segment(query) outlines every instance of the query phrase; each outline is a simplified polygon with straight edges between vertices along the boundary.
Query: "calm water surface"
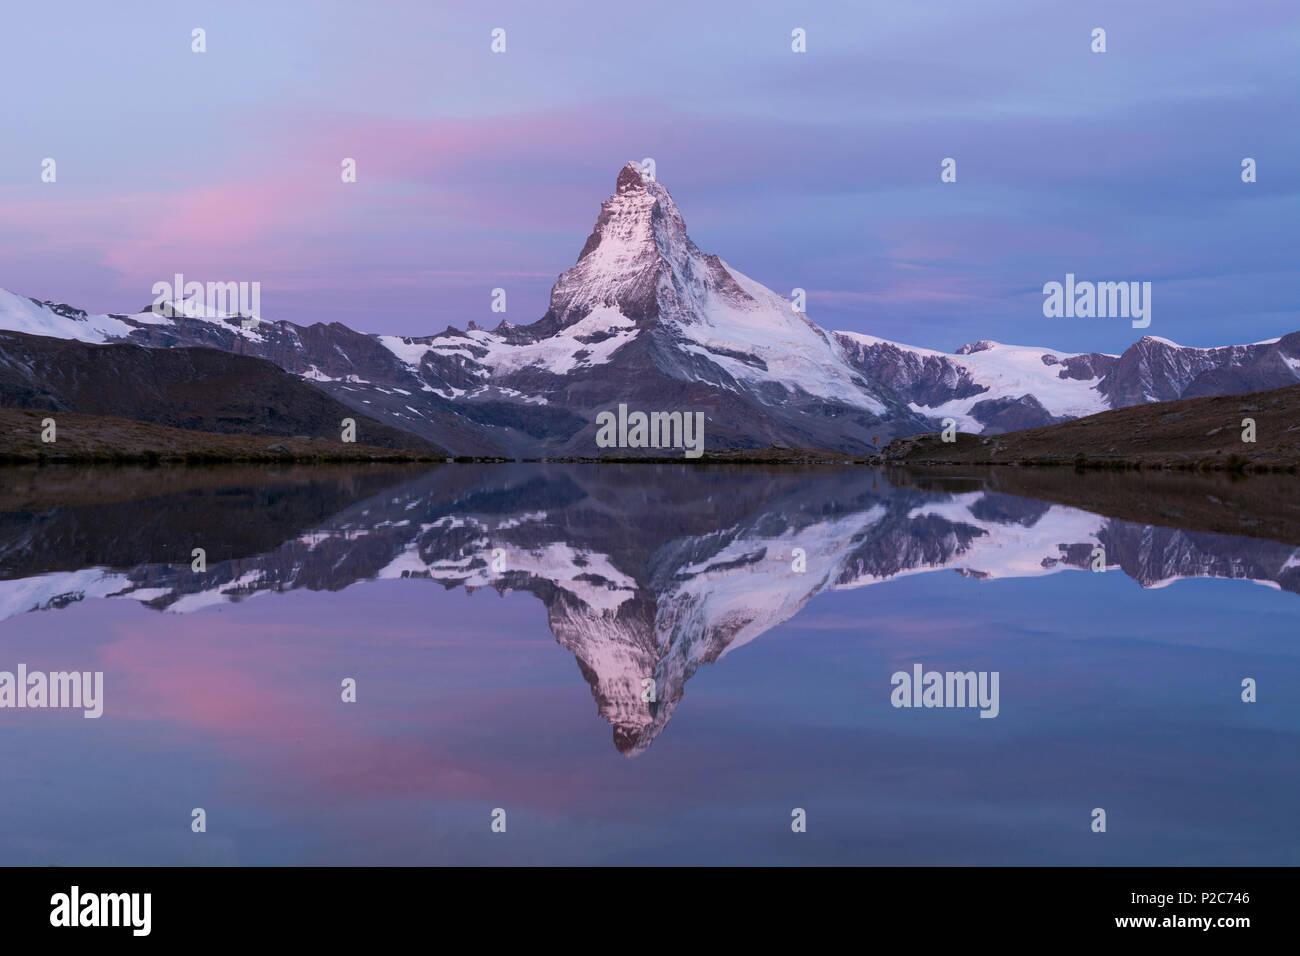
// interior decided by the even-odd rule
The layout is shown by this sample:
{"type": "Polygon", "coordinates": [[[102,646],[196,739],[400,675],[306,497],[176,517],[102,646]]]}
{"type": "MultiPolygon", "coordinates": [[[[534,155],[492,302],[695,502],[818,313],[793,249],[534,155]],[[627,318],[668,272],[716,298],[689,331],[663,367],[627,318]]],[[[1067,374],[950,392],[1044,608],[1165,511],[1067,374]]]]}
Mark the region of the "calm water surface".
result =
{"type": "Polygon", "coordinates": [[[1134,523],[956,482],[920,491],[863,469],[802,471],[515,464],[406,470],[326,469],[0,472],[0,670],[104,672],[104,717],[92,721],[71,710],[0,709],[0,864],[478,864],[482,863],[1293,864],[1300,862],[1300,654],[1300,551],[1289,544],[1134,523]],[[919,663],[927,670],[999,673],[999,716],[987,720],[972,708],[893,708],[890,675],[919,663]],[[1242,679],[1258,681],[1258,703],[1242,703],[1242,679]],[[191,833],[191,810],[206,810],[207,833],[191,833]],[[1090,832],[1095,807],[1107,811],[1107,833],[1090,832]],[[806,810],[807,833],[791,832],[792,809],[806,810]],[[1106,573],[1090,571],[1095,547],[1105,548],[1106,573]],[[356,680],[357,702],[342,702],[344,678],[356,680]],[[506,833],[491,832],[493,809],[505,810],[506,833]],[[190,569],[196,547],[206,549],[206,571],[190,569]]]}

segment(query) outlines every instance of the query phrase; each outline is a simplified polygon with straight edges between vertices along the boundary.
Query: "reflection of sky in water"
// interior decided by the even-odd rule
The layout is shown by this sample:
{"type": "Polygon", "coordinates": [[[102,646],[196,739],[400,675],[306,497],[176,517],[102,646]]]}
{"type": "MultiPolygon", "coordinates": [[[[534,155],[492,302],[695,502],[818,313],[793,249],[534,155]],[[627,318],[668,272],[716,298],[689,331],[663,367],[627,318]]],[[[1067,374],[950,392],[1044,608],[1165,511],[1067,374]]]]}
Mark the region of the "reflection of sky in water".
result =
{"type": "Polygon", "coordinates": [[[421,580],[362,583],[337,593],[289,591],[182,615],[159,614],[130,601],[91,600],[61,610],[20,615],[0,624],[0,666],[105,670],[106,717],[94,722],[68,712],[3,712],[0,859],[9,864],[206,863],[742,862],[1296,864],[1299,703],[1283,689],[1296,686],[1296,596],[1240,581],[1187,580],[1145,591],[1121,573],[1082,573],[982,582],[941,571],[819,596],[793,618],[693,676],[671,722],[647,751],[630,759],[617,754],[574,659],[551,638],[542,604],[527,594],[464,593],[421,580]],[[1001,671],[1001,717],[980,721],[973,710],[894,710],[888,704],[889,674],[918,660],[931,668],[1001,671]],[[1089,833],[1089,812],[1097,805],[1109,811],[1109,833],[1089,833]],[[1259,704],[1238,701],[1243,676],[1260,680],[1259,704]],[[338,701],[342,676],[359,679],[359,703],[338,701]],[[209,833],[189,833],[190,809],[207,809],[209,833]],[[493,807],[508,810],[508,834],[488,832],[493,807]],[[790,833],[790,809],[808,809],[808,833],[790,833]]]}

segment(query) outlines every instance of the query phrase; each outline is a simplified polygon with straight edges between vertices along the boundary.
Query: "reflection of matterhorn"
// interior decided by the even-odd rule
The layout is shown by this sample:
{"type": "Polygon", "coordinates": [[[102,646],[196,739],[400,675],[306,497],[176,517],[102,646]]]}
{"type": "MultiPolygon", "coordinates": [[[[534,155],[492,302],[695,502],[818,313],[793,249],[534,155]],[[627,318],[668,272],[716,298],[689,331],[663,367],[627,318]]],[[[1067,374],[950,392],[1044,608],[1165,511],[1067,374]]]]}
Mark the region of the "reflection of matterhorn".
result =
{"type": "MultiPolygon", "coordinates": [[[[1105,549],[1107,565],[1152,588],[1186,576],[1240,577],[1300,593],[1300,551],[1266,540],[1198,534],[1128,523],[1057,505],[982,491],[952,493],[893,488],[864,471],[771,473],[680,467],[664,482],[661,468],[516,465],[438,468],[383,491],[361,479],[329,499],[333,517],[320,522],[321,499],[302,504],[301,531],[249,557],[210,560],[205,575],[192,575],[158,528],[148,535],[137,566],[119,571],[62,565],[71,528],[85,527],[84,516],[65,509],[7,514],[0,529],[0,614],[54,609],[88,597],[127,597],[164,611],[184,613],[278,589],[336,590],[372,578],[409,578],[412,585],[528,591],[545,603],[551,629],[560,645],[573,654],[621,753],[637,754],[665,729],[695,671],[790,619],[814,596],[829,589],[866,586],[909,574],[948,569],[982,580],[1087,570],[1096,547],[1105,549]]],[[[94,524],[114,553],[128,553],[145,505],[153,515],[174,514],[175,535],[187,539],[193,509],[179,496],[98,508],[94,524]]],[[[281,506],[292,509],[298,496],[280,493],[281,506]]],[[[243,512],[249,503],[235,496],[230,507],[243,512]]]]}

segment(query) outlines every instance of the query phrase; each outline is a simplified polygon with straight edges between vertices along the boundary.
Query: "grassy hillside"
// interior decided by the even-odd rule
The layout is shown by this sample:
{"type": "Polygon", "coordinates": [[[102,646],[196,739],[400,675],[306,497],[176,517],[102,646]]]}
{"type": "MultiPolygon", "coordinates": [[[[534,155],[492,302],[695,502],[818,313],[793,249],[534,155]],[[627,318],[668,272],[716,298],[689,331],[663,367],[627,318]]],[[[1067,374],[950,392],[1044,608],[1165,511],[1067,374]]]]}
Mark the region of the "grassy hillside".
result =
{"type": "Polygon", "coordinates": [[[884,462],[913,465],[982,464],[1063,465],[1086,467],[1257,470],[1295,470],[1300,463],[1300,389],[1299,385],[1270,391],[1172,401],[1116,409],[1066,423],[993,436],[958,434],[956,443],[944,443],[936,433],[893,440],[883,453],[884,462]],[[1248,418],[1254,420],[1256,442],[1244,442],[1242,421],[1248,418]]]}
{"type": "Polygon", "coordinates": [[[49,461],[54,462],[206,462],[228,461],[267,462],[311,461],[420,461],[441,460],[443,456],[426,451],[411,451],[310,438],[298,438],[269,435],[228,434],[175,428],[116,417],[0,407],[0,461],[17,462],[49,461]],[[56,423],[56,442],[42,442],[42,419],[53,418],[56,423]]]}

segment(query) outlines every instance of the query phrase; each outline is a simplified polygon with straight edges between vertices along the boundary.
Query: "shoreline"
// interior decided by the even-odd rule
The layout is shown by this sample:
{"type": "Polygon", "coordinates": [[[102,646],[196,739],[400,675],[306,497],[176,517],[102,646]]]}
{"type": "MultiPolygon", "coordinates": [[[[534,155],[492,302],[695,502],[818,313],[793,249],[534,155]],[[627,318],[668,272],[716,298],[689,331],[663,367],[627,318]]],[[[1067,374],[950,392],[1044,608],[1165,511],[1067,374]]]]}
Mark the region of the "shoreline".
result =
{"type": "Polygon", "coordinates": [[[1048,457],[1004,460],[916,457],[902,459],[879,456],[857,457],[831,453],[746,454],[741,450],[725,450],[691,459],[660,457],[531,457],[447,456],[367,447],[356,452],[264,451],[234,452],[204,451],[126,452],[104,451],[60,453],[0,452],[0,465],[138,465],[154,467],[201,466],[220,464],[343,464],[372,463],[451,464],[606,464],[706,466],[713,465],[806,465],[915,470],[934,468],[971,468],[983,470],[1033,469],[1051,472],[1103,472],[1289,474],[1300,472],[1300,460],[1276,460],[1254,461],[1233,456],[1167,461],[1150,461],[1139,458],[1048,457]]]}

